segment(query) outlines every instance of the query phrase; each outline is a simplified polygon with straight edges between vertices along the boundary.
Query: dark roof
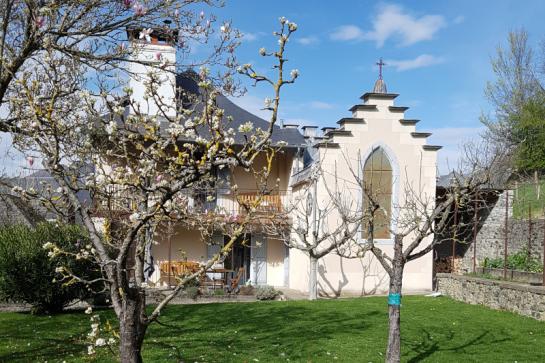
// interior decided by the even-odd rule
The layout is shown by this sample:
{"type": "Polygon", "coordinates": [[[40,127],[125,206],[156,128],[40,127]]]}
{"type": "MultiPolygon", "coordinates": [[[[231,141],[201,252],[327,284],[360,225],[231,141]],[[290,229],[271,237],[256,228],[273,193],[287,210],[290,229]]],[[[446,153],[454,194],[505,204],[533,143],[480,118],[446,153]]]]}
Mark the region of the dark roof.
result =
{"type": "Polygon", "coordinates": [[[389,110],[393,112],[403,112],[409,109],[409,107],[401,106],[389,106],[389,110]]]}
{"type": "Polygon", "coordinates": [[[414,125],[420,121],[421,120],[415,119],[399,119],[400,123],[404,125],[414,125]]]}
{"type": "Polygon", "coordinates": [[[360,104],[356,105],[355,105],[350,108],[349,111],[353,112],[359,110],[371,110],[373,111],[378,110],[376,105],[360,104]]]}
{"type": "Polygon", "coordinates": [[[399,96],[399,94],[389,93],[380,93],[368,92],[364,94],[359,98],[365,101],[372,97],[372,98],[381,99],[392,100],[399,96]]]}
{"type": "MultiPolygon", "coordinates": [[[[216,99],[217,106],[224,110],[224,117],[223,121],[226,128],[231,128],[238,130],[239,126],[249,121],[254,125],[254,128],[260,128],[266,131],[269,126],[269,122],[249,112],[238,106],[225,96],[221,94],[216,99]],[[233,119],[230,122],[226,119],[230,116],[233,119]]],[[[297,128],[282,128],[275,124],[273,130],[271,140],[273,144],[280,142],[286,142],[288,147],[298,147],[306,145],[305,139],[297,128]]],[[[193,72],[189,71],[177,75],[176,80],[177,89],[183,89],[197,98],[201,97],[201,90],[198,85],[197,74],[193,72]]],[[[240,144],[247,143],[242,134],[236,132],[235,139],[235,143],[240,144]]],[[[208,131],[206,127],[202,127],[199,133],[204,138],[208,131]]],[[[198,110],[203,107],[198,105],[193,106],[198,110]]]]}

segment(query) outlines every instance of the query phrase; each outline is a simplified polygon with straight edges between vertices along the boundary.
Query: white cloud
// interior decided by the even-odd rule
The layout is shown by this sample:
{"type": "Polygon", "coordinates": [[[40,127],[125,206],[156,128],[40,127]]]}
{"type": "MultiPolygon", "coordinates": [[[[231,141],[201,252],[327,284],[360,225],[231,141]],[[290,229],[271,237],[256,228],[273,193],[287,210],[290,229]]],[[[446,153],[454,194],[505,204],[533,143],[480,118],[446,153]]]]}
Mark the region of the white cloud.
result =
{"type": "Polygon", "coordinates": [[[460,24],[464,22],[465,21],[465,17],[462,15],[460,15],[458,16],[453,19],[453,23],[456,24],[460,24]]]}
{"type": "Polygon", "coordinates": [[[311,108],[323,110],[327,109],[331,109],[334,108],[334,105],[326,102],[320,101],[312,101],[308,103],[308,106],[311,108]]]}
{"type": "Polygon", "coordinates": [[[347,41],[355,40],[359,41],[364,39],[364,33],[362,29],[355,25],[344,25],[337,28],[329,37],[334,40],[347,41]]]}
{"type": "Polygon", "coordinates": [[[429,130],[433,133],[428,140],[428,144],[439,145],[444,146],[438,153],[438,157],[437,161],[440,175],[447,174],[451,170],[457,168],[459,165],[461,154],[460,149],[466,142],[479,139],[484,130],[484,127],[450,127],[440,128],[429,130]]]}
{"type": "Polygon", "coordinates": [[[336,29],[331,35],[331,39],[343,41],[357,41],[368,40],[376,42],[377,47],[382,47],[389,38],[396,38],[399,44],[403,46],[411,45],[418,42],[432,39],[437,31],[447,25],[444,17],[440,15],[427,15],[417,18],[410,14],[404,12],[403,8],[397,5],[389,4],[380,7],[373,21],[373,29],[369,31],[364,31],[359,27],[355,25],[344,25],[336,29]]]}
{"type": "Polygon", "coordinates": [[[264,32],[253,33],[249,32],[242,32],[242,39],[251,42],[257,40],[265,34],[264,32]]]}
{"type": "Polygon", "coordinates": [[[425,67],[437,64],[444,62],[443,58],[427,54],[423,54],[413,59],[401,60],[386,60],[385,62],[388,66],[392,66],[398,71],[403,71],[425,67]]]}
{"type": "Polygon", "coordinates": [[[296,42],[303,45],[309,45],[316,44],[320,41],[319,40],[316,36],[310,36],[306,37],[296,38],[296,42]]]}

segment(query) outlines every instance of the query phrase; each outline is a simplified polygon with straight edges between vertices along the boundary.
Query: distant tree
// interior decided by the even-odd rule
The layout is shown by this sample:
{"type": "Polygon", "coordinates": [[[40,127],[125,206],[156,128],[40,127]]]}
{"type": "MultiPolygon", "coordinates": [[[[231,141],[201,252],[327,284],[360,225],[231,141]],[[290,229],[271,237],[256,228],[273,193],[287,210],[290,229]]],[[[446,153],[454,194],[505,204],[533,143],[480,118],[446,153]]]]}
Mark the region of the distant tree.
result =
{"type": "Polygon", "coordinates": [[[503,148],[510,151],[512,162],[520,168],[527,168],[534,169],[536,153],[532,155],[534,159],[530,163],[522,162],[518,158],[529,156],[529,150],[534,150],[545,145],[539,143],[541,138],[529,137],[527,133],[539,118],[539,102],[543,102],[545,92],[541,78],[544,68],[536,61],[533,48],[528,43],[528,34],[525,29],[509,32],[507,47],[498,46],[496,54],[491,60],[492,70],[497,78],[492,82],[488,82],[485,89],[485,94],[494,109],[493,115],[481,115],[481,121],[487,128],[484,137],[498,144],[503,148]],[[532,112],[538,112],[534,116],[532,112]],[[525,149],[522,153],[520,148],[525,149]]]}
{"type": "Polygon", "coordinates": [[[530,100],[524,104],[518,114],[512,116],[513,137],[518,143],[515,152],[515,165],[520,170],[528,172],[541,172],[545,170],[545,98],[541,97],[530,100]]]}

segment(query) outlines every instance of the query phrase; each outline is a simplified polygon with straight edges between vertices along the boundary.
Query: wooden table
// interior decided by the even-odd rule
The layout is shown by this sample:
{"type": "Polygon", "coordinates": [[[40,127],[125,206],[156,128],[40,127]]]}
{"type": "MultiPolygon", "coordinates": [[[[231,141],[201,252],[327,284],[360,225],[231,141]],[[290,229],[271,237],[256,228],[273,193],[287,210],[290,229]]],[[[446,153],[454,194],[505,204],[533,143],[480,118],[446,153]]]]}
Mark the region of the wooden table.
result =
{"type": "MultiPolygon", "coordinates": [[[[217,285],[220,285],[222,289],[227,283],[228,285],[228,274],[233,272],[235,271],[231,269],[221,268],[213,268],[205,271],[207,272],[205,273],[214,273],[223,274],[223,279],[219,280],[220,284],[217,285]]],[[[212,278],[212,285],[214,289],[218,281],[214,278],[212,278]]]]}

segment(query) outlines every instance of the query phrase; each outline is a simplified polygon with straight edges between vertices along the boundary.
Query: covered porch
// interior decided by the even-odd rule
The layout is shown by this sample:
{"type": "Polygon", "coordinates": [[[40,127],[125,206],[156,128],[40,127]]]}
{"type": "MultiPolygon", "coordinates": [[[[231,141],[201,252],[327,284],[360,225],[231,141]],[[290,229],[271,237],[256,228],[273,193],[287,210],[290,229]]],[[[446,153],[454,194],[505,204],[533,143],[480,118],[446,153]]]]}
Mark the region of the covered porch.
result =
{"type": "MultiPolygon", "coordinates": [[[[228,255],[220,262],[212,266],[198,282],[199,287],[209,289],[223,289],[229,291],[234,285],[241,286],[248,284],[253,286],[268,285],[278,287],[288,286],[289,278],[289,250],[282,241],[269,238],[260,233],[248,233],[238,239],[228,255]]],[[[213,235],[212,241],[205,242],[202,238],[200,232],[180,226],[175,228],[173,233],[169,233],[167,237],[158,241],[152,248],[154,270],[148,281],[150,286],[159,287],[171,287],[176,285],[179,278],[196,271],[200,268],[220,250],[228,240],[227,236],[220,234],[213,235]]]]}

